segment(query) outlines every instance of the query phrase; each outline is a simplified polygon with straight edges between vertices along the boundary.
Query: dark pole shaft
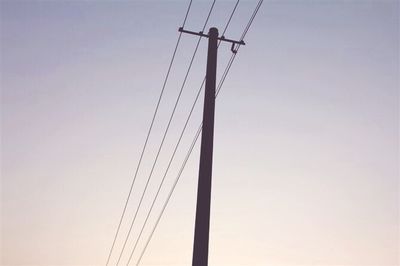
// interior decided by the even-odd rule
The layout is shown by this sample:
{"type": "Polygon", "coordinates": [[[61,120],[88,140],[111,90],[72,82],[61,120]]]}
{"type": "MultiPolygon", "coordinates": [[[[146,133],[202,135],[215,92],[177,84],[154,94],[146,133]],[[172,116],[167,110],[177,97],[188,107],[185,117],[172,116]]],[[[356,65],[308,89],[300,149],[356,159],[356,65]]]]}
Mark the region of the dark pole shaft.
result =
{"type": "Polygon", "coordinates": [[[201,143],[200,161],[198,185],[196,213],[194,242],[192,266],[208,266],[208,261],[209,227],[210,221],[211,184],[212,178],[213,137],[214,129],[215,94],[216,80],[217,56],[217,48],[218,32],[217,28],[210,28],[209,33],[208,51],[206,77],[203,117],[203,123],[201,143]]]}

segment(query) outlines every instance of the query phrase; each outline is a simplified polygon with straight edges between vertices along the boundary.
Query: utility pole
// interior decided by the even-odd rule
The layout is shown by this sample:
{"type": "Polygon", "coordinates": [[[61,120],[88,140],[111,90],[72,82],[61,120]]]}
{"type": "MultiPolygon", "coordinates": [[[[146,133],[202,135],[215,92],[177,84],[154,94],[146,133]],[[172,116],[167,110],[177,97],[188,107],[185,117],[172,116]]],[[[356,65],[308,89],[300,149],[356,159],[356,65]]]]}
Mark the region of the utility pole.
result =
{"type": "Polygon", "coordinates": [[[202,32],[196,33],[179,28],[179,31],[204,37],[208,37],[208,50],[205,89],[204,105],[203,110],[203,120],[201,144],[199,173],[196,212],[194,240],[193,255],[192,266],[208,266],[208,260],[209,234],[210,214],[211,193],[212,175],[213,143],[214,125],[215,102],[216,84],[217,56],[218,40],[230,42],[232,43],[231,51],[235,53],[234,46],[236,44],[244,45],[244,41],[235,41],[225,38],[224,36],[218,37],[218,28],[211,27],[208,36],[202,32]]]}
{"type": "Polygon", "coordinates": [[[204,266],[208,264],[209,225],[210,221],[210,209],[211,193],[213,146],[214,121],[215,101],[216,72],[217,66],[217,48],[218,32],[217,28],[210,28],[209,32],[208,45],[207,67],[206,72],[205,92],[203,112],[203,124],[201,142],[200,160],[198,184],[197,200],[195,226],[193,257],[192,266],[204,266]]]}

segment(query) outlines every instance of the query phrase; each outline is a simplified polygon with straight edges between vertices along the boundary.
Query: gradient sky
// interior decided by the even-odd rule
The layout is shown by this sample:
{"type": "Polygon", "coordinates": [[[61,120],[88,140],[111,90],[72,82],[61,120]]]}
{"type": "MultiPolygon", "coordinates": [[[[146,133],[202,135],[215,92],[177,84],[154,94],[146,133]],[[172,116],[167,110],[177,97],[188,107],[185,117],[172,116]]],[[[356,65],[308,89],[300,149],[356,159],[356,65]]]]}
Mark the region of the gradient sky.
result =
{"type": "MultiPolygon", "coordinates": [[[[239,53],[217,101],[216,113],[210,247],[210,265],[280,266],[285,265],[399,265],[399,1],[339,1],[265,1],[239,53]]],[[[1,1],[1,265],[104,265],[139,156],[188,1],[1,1]]],[[[142,265],[191,265],[191,260],[199,151],[197,147],[185,170],[163,218],[143,259],[142,265]]],[[[132,217],[151,164],[197,40],[195,36],[184,36],[172,72],[134,193],[127,218],[132,217]]],[[[184,92],[137,224],[141,225],[191,104],[205,74],[206,41],[203,41],[184,92]]],[[[201,119],[201,106],[199,104],[160,198],[164,200],[201,119]]],[[[238,39],[257,2],[242,0],[225,36],[238,39]]],[[[186,28],[197,31],[201,29],[211,1],[194,1],[186,28]]],[[[208,24],[222,30],[235,1],[218,1],[208,24]]],[[[220,77],[230,55],[229,45],[222,45],[219,50],[218,72],[220,77]]],[[[120,250],[122,238],[118,238],[116,251],[120,250]]],[[[122,234],[128,229],[124,223],[122,234]]],[[[155,208],[160,210],[161,200],[155,208]]]]}

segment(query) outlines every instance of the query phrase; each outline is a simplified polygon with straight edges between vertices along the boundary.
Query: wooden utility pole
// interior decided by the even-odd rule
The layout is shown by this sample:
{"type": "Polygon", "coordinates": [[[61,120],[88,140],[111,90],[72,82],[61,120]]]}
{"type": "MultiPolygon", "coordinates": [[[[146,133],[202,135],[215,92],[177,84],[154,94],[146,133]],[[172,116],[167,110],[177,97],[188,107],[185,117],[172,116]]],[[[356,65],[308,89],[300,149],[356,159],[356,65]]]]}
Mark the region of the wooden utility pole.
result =
{"type": "Polygon", "coordinates": [[[203,124],[201,142],[200,161],[197,198],[196,215],[194,240],[193,257],[192,266],[204,266],[208,264],[208,252],[209,234],[210,212],[211,191],[212,171],[213,145],[214,123],[216,74],[217,64],[217,50],[218,32],[217,28],[210,28],[209,32],[208,45],[207,67],[206,72],[205,92],[203,112],[203,124]]]}
{"type": "Polygon", "coordinates": [[[235,53],[234,46],[236,44],[244,45],[244,41],[236,41],[224,38],[224,36],[218,37],[218,28],[211,27],[208,36],[202,32],[197,33],[179,28],[179,31],[208,38],[208,50],[206,76],[204,104],[203,115],[203,122],[201,144],[200,161],[198,186],[196,212],[194,242],[192,266],[208,266],[208,261],[209,234],[210,214],[211,193],[212,175],[213,143],[214,125],[216,82],[217,58],[218,40],[232,43],[231,51],[235,53]]]}

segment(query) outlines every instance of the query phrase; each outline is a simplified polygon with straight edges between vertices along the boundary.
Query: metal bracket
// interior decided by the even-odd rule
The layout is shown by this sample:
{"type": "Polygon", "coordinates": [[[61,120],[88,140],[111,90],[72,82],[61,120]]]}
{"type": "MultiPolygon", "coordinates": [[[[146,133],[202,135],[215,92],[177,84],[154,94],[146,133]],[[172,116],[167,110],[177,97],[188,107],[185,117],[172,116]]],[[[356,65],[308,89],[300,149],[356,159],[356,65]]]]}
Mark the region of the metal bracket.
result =
{"type": "Polygon", "coordinates": [[[235,44],[233,42],[231,46],[231,50],[235,55],[237,52],[238,51],[233,48],[235,48],[235,44]]]}

